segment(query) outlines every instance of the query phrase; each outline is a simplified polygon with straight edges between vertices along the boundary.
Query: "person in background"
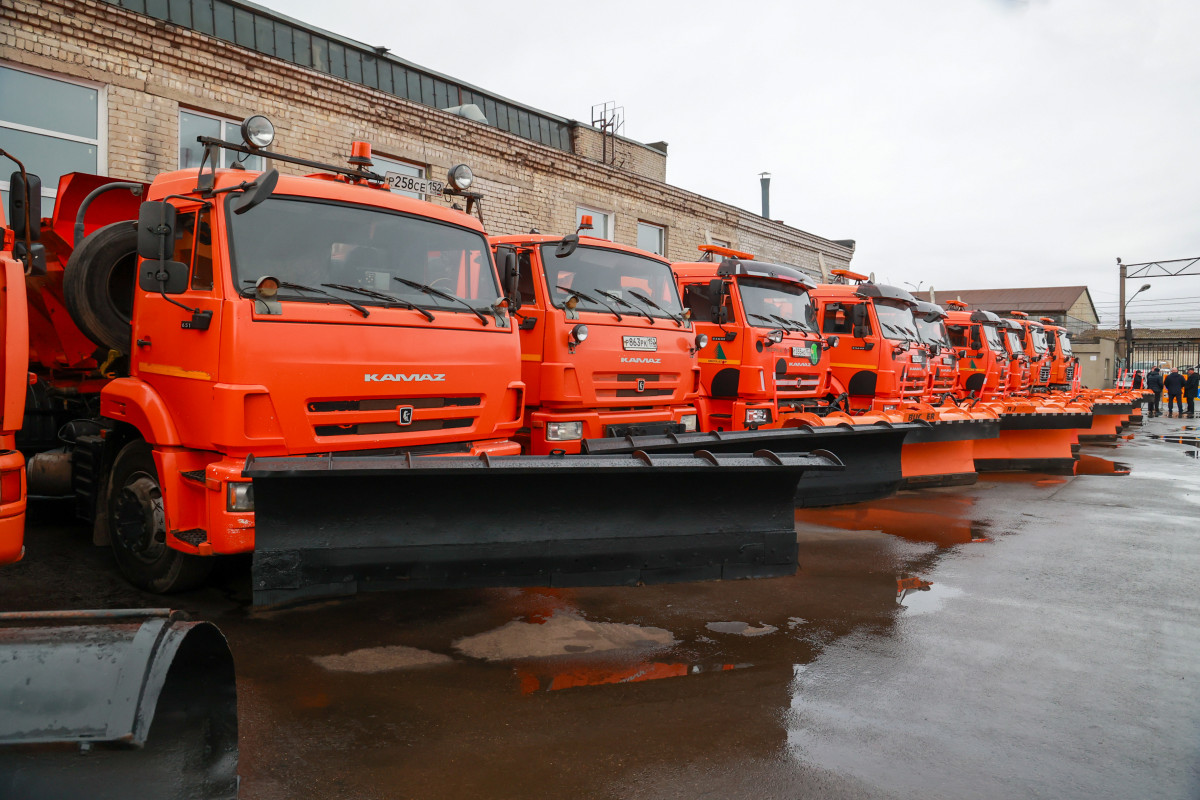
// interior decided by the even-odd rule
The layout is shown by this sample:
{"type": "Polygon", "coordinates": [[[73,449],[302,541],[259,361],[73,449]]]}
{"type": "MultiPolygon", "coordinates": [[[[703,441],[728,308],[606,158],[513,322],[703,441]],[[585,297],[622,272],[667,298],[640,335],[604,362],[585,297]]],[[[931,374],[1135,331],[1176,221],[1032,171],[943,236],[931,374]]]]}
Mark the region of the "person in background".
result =
{"type": "Polygon", "coordinates": [[[1164,384],[1162,374],[1157,366],[1150,370],[1146,379],[1146,387],[1152,394],[1149,400],[1149,416],[1153,417],[1160,416],[1159,405],[1164,384]]]}
{"type": "Polygon", "coordinates": [[[1179,373],[1177,368],[1172,367],[1171,371],[1163,380],[1163,384],[1168,396],[1168,417],[1173,416],[1173,409],[1178,408],[1178,413],[1182,418],[1183,410],[1183,389],[1186,382],[1184,376],[1179,373]]]}
{"type": "Polygon", "coordinates": [[[1132,389],[1137,390],[1143,388],[1143,378],[1141,370],[1135,370],[1132,383],[1132,389]]]}
{"type": "Polygon", "coordinates": [[[1195,401],[1200,391],[1200,373],[1197,373],[1195,367],[1188,367],[1185,385],[1185,394],[1187,401],[1187,414],[1188,418],[1194,418],[1195,406],[1195,401]]]}

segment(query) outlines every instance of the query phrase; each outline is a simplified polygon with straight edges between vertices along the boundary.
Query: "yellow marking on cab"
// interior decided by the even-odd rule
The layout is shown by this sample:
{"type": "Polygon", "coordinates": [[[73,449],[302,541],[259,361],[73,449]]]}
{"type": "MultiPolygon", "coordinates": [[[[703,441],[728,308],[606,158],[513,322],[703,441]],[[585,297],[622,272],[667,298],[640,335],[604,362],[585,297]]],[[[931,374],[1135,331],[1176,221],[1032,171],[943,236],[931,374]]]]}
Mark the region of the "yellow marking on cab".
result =
{"type": "Polygon", "coordinates": [[[200,380],[212,380],[212,376],[208,373],[201,371],[187,370],[177,366],[169,365],[161,365],[146,363],[142,363],[138,365],[139,372],[145,372],[169,376],[200,380]]]}
{"type": "Polygon", "coordinates": [[[877,365],[873,363],[831,363],[831,367],[856,368],[873,368],[877,365]]]}
{"type": "Polygon", "coordinates": [[[524,361],[539,362],[543,360],[541,355],[535,354],[521,354],[521,360],[524,361]]]}
{"type": "Polygon", "coordinates": [[[740,360],[722,359],[699,359],[699,363],[716,364],[721,364],[740,365],[740,360]]]}

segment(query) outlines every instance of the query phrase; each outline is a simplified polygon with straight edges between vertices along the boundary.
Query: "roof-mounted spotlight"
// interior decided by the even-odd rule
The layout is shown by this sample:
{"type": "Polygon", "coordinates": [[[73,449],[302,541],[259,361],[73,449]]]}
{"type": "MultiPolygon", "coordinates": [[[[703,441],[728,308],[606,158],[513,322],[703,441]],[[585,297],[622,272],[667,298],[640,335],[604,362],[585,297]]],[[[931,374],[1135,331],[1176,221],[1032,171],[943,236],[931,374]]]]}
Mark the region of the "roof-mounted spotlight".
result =
{"type": "Polygon", "coordinates": [[[473,172],[469,166],[465,164],[460,164],[451,168],[448,173],[448,181],[454,190],[460,192],[467,190],[473,184],[474,178],[473,172]]]}
{"type": "Polygon", "coordinates": [[[241,124],[241,135],[245,143],[250,147],[256,149],[262,149],[268,147],[273,143],[275,136],[275,130],[273,125],[267,117],[257,114],[246,118],[241,124]]]}

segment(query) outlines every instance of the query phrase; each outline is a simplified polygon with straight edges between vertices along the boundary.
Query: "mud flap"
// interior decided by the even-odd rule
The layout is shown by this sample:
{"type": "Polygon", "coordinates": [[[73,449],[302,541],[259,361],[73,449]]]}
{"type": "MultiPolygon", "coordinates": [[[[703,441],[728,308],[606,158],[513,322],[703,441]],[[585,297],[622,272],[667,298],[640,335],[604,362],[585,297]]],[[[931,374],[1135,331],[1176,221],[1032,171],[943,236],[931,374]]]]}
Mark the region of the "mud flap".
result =
{"type": "Polygon", "coordinates": [[[1077,429],[1086,429],[1091,423],[1092,415],[1085,413],[1000,414],[1000,438],[976,441],[974,451],[975,467],[978,472],[1024,470],[1064,474],[1073,474],[1076,460],[1073,448],[1077,429]]]}
{"type": "Polygon", "coordinates": [[[843,472],[807,471],[796,484],[793,501],[795,507],[817,507],[859,502],[893,495],[903,479],[901,452],[906,435],[931,427],[925,422],[903,423],[880,423],[863,425],[802,426],[791,428],[728,432],[713,432],[584,440],[584,453],[628,453],[638,450],[657,453],[690,453],[701,449],[714,452],[744,452],[761,448],[780,453],[830,452],[846,466],[843,472]]]}
{"type": "Polygon", "coordinates": [[[777,455],[763,451],[750,455],[682,455],[447,457],[314,457],[248,458],[243,475],[254,479],[256,536],[252,575],[255,603],[276,603],[300,598],[392,589],[497,586],[612,585],[789,575],[796,571],[797,548],[791,499],[797,480],[808,471],[840,470],[843,466],[829,454],[777,455]]]}
{"type": "Polygon", "coordinates": [[[237,797],[238,732],[234,668],[229,648],[219,630],[208,622],[190,622],[167,610],[0,613],[0,798],[138,798],[161,797],[233,798],[237,797]]]}

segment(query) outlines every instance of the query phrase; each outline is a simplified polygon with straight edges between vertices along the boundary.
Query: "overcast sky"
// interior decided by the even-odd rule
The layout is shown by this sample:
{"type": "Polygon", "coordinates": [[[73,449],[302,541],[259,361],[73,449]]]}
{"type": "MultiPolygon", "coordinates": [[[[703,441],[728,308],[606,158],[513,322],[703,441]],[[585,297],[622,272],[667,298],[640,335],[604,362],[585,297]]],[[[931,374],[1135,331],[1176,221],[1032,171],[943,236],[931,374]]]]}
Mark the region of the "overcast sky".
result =
{"type": "MultiPolygon", "coordinates": [[[[1130,263],[1200,256],[1200,8],[1196,0],[859,0],[771,2],[490,2],[398,3],[393,0],[258,0],[284,13],[545,111],[588,122],[593,104],[611,100],[624,107],[625,135],[643,142],[668,141],[668,183],[757,212],[760,208],[758,172],[771,172],[771,217],[824,237],[857,239],[854,267],[889,282],[947,289],[1087,284],[1106,324],[1117,320],[1117,256],[1130,263]]],[[[1199,277],[1158,279],[1128,307],[1135,324],[1200,325],[1199,277]]]]}

